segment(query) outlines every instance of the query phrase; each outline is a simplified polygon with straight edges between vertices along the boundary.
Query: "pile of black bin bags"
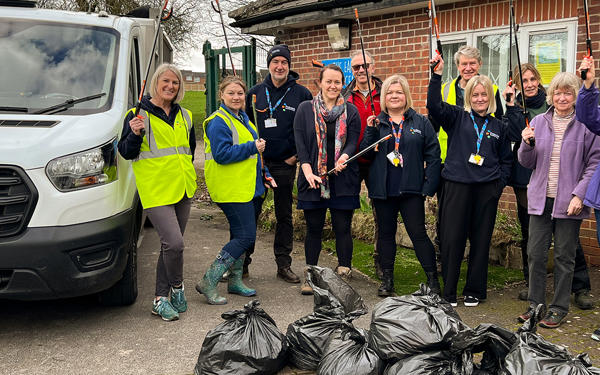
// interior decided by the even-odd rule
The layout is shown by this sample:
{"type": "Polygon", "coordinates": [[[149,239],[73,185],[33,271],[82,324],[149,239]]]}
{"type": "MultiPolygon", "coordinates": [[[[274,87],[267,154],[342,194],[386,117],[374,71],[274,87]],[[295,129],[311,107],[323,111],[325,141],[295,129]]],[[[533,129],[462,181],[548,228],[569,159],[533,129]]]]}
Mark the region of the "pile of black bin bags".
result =
{"type": "Polygon", "coordinates": [[[222,316],[225,321],[209,332],[204,340],[194,374],[275,374],[286,365],[326,375],[391,375],[395,374],[434,375],[521,375],[540,374],[567,375],[600,374],[600,369],[591,366],[589,357],[585,354],[574,357],[563,347],[550,343],[535,333],[537,323],[544,313],[543,306],[539,306],[534,316],[515,333],[493,324],[482,324],[473,329],[465,325],[451,306],[424,286],[411,295],[386,298],[374,307],[369,331],[354,327],[352,321],[368,312],[361,297],[330,269],[313,266],[309,269],[308,280],[314,291],[314,312],[289,325],[286,336],[279,331],[274,321],[259,305],[258,301],[252,301],[241,310],[226,312],[222,316]],[[482,352],[481,360],[477,363],[472,356],[482,352]]]}

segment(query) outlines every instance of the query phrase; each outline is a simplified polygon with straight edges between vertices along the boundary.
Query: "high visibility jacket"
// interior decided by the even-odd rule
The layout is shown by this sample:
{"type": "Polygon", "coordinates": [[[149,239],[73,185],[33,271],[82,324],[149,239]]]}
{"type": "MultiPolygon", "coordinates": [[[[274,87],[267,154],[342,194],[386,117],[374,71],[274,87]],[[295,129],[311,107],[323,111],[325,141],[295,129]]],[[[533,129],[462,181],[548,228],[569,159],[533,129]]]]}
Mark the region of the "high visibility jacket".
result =
{"type": "MultiPolygon", "coordinates": [[[[241,203],[250,202],[254,197],[256,191],[257,169],[258,159],[256,154],[252,155],[248,158],[241,161],[225,164],[219,164],[213,158],[210,140],[207,135],[206,128],[210,121],[217,117],[221,118],[230,129],[232,133],[232,144],[237,145],[256,140],[252,134],[245,125],[222,108],[220,108],[203,121],[205,152],[205,164],[204,168],[205,178],[205,182],[212,200],[219,203],[241,203]]],[[[256,128],[254,124],[249,121],[249,124],[256,133],[256,128]]]]}
{"type": "MultiPolygon", "coordinates": [[[[443,84],[441,89],[442,97],[443,101],[449,104],[456,105],[456,88],[457,78],[448,83],[443,84]]],[[[440,145],[442,163],[444,163],[446,158],[447,152],[447,142],[448,136],[446,132],[440,126],[438,137],[440,145]]],[[[498,88],[494,83],[493,88],[493,98],[490,98],[490,100],[495,100],[498,88]]],[[[494,116],[494,112],[490,115],[494,116]]]]}
{"type": "Polygon", "coordinates": [[[139,112],[144,118],[146,132],[137,158],[133,160],[132,166],[136,179],[136,183],[141,202],[144,209],[178,203],[186,193],[188,198],[192,198],[197,187],[195,170],[192,161],[191,151],[189,145],[189,138],[192,127],[191,113],[182,107],[175,119],[174,126],[171,126],[158,117],[143,110],[139,112]]]}

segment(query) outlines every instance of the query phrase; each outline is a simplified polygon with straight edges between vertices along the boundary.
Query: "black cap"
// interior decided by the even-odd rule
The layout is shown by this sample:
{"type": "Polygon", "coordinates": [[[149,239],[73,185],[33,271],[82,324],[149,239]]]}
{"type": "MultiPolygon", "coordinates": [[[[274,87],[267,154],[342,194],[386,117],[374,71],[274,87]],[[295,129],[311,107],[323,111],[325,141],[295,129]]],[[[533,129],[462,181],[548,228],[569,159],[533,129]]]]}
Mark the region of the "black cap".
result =
{"type": "Polygon", "coordinates": [[[275,57],[281,56],[287,59],[289,65],[291,65],[291,53],[287,45],[281,44],[280,45],[276,45],[272,47],[269,51],[267,55],[267,66],[270,64],[271,60],[275,57]]]}

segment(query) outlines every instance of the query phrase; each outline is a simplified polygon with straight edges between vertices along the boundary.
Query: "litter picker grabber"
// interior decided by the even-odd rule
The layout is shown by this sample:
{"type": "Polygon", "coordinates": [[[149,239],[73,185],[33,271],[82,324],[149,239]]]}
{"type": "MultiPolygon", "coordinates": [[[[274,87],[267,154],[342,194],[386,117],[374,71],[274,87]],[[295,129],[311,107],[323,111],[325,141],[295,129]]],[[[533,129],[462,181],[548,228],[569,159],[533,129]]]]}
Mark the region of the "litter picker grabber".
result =
{"type": "MultiPolygon", "coordinates": [[[[256,128],[258,139],[262,139],[260,137],[260,133],[258,123],[256,105],[256,94],[252,94],[252,108],[254,121],[256,128]]],[[[261,169],[264,183],[265,182],[271,182],[272,178],[268,178],[266,175],[264,160],[263,155],[261,151],[258,151],[261,165],[261,169]]]]}
{"type": "MultiPolygon", "coordinates": [[[[168,20],[172,15],[172,8],[168,11],[166,15],[164,14],[168,4],[168,0],[166,0],[161,11],[158,18],[158,23],[151,52],[148,59],[148,62],[144,80],[143,81],[138,100],[135,110],[134,115],[139,118],[143,118],[139,114],[141,107],[141,101],[145,92],[146,84],[149,74],[157,42],[161,27],[160,27],[162,22],[168,20]]],[[[141,129],[140,134],[143,137],[145,134],[145,129],[141,129]]]]}
{"type": "MultiPolygon", "coordinates": [[[[523,81],[523,74],[521,66],[520,54],[519,49],[517,32],[520,26],[515,22],[514,17],[514,6],[515,5],[511,4],[510,15],[513,21],[514,25],[514,36],[515,46],[517,57],[517,64],[519,71],[520,88],[521,88],[522,97],[523,113],[525,120],[527,128],[531,128],[529,121],[528,113],[527,109],[526,104],[523,81]]],[[[535,139],[536,138],[532,137],[528,140],[531,147],[535,147],[535,139]]]]}
{"type": "MultiPolygon", "coordinates": [[[[589,17],[589,13],[588,4],[587,0],[584,0],[584,11],[586,27],[586,39],[587,57],[593,56],[592,55],[592,47],[590,34],[589,17]]],[[[585,69],[581,70],[581,77],[585,82],[587,75],[588,69],[585,69]]]]}
{"type": "Polygon", "coordinates": [[[223,34],[228,52],[229,57],[232,69],[233,75],[236,76],[236,69],[235,71],[232,55],[231,49],[228,40],[226,30],[226,28],[223,17],[222,12],[220,5],[219,0],[214,0],[211,4],[211,5],[216,12],[219,13],[221,25],[223,30],[223,34]]]}
{"type": "Polygon", "coordinates": [[[371,77],[369,77],[368,68],[368,64],[366,60],[366,56],[365,52],[364,45],[361,28],[360,21],[357,8],[354,8],[355,17],[357,22],[358,30],[363,60],[364,69],[367,79],[367,87],[368,85],[370,104],[373,117],[376,116],[374,103],[373,101],[371,85],[371,77]]]}
{"type": "MultiPolygon", "coordinates": [[[[436,51],[441,58],[443,59],[443,52],[439,34],[439,28],[437,19],[437,15],[434,0],[430,0],[429,5],[431,10],[430,15],[433,19],[433,22],[436,39],[437,48],[436,51]]],[[[431,66],[431,71],[433,72],[439,63],[439,59],[438,61],[432,63],[431,66]]]]}
{"type": "MultiPolygon", "coordinates": [[[[388,134],[377,141],[363,150],[359,152],[345,161],[342,165],[346,165],[351,162],[355,160],[367,152],[374,148],[375,148],[381,143],[389,139],[393,136],[392,134],[388,134]]],[[[327,175],[331,174],[336,171],[333,169],[329,171],[328,170],[327,175]]]]}
{"type": "MultiPolygon", "coordinates": [[[[508,66],[509,70],[508,74],[509,76],[508,86],[512,88],[513,82],[512,59],[512,44],[513,24],[514,22],[513,17],[513,13],[514,12],[510,11],[509,18],[509,43],[508,41],[509,49],[509,62],[508,66]]],[[[506,93],[506,102],[510,102],[512,97],[512,93],[506,93]]],[[[513,8],[513,0],[509,0],[509,9],[512,10],[513,8]]]]}

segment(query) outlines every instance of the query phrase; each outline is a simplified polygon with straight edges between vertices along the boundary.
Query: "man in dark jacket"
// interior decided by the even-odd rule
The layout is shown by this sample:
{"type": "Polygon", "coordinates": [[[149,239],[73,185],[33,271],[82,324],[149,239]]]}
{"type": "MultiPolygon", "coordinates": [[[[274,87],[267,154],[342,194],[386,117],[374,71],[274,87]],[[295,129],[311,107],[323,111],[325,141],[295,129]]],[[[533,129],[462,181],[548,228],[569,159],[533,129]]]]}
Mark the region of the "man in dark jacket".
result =
{"type": "MultiPolygon", "coordinates": [[[[357,150],[364,136],[367,125],[367,118],[372,115],[371,100],[372,100],[375,112],[374,115],[378,116],[381,111],[380,106],[380,96],[382,81],[373,75],[375,71],[375,62],[373,56],[367,51],[365,51],[366,65],[361,50],[356,50],[351,55],[351,69],[355,78],[342,90],[342,94],[346,101],[355,105],[359,112],[361,123],[361,130],[357,147],[357,150]],[[367,72],[370,79],[371,95],[369,95],[369,84],[367,80],[367,72]]],[[[362,157],[358,159],[360,184],[364,180],[367,185],[371,161],[362,157]]],[[[378,253],[375,243],[373,255],[377,276],[382,278],[382,271],[378,259],[378,253]]],[[[376,224],[377,223],[374,208],[371,204],[373,211],[373,216],[376,224]]],[[[374,226],[375,238],[377,238],[377,225],[374,226]]]]}
{"type": "MultiPolygon", "coordinates": [[[[294,119],[297,107],[303,101],[313,99],[308,89],[296,82],[299,77],[297,73],[290,70],[291,62],[291,54],[289,48],[285,45],[276,45],[269,50],[267,57],[267,62],[269,74],[262,83],[256,85],[249,90],[246,99],[246,112],[259,131],[259,136],[267,141],[267,145],[263,153],[265,163],[278,186],[274,191],[274,208],[277,222],[274,243],[274,252],[278,269],[277,276],[290,283],[299,283],[300,279],[291,270],[291,254],[293,242],[292,209],[292,191],[297,168],[297,161],[293,127],[294,119]],[[254,116],[253,105],[256,110],[256,120],[254,116]],[[255,94],[256,102],[252,102],[255,94]]],[[[250,254],[246,255],[245,272],[251,261],[250,254]]]]}

